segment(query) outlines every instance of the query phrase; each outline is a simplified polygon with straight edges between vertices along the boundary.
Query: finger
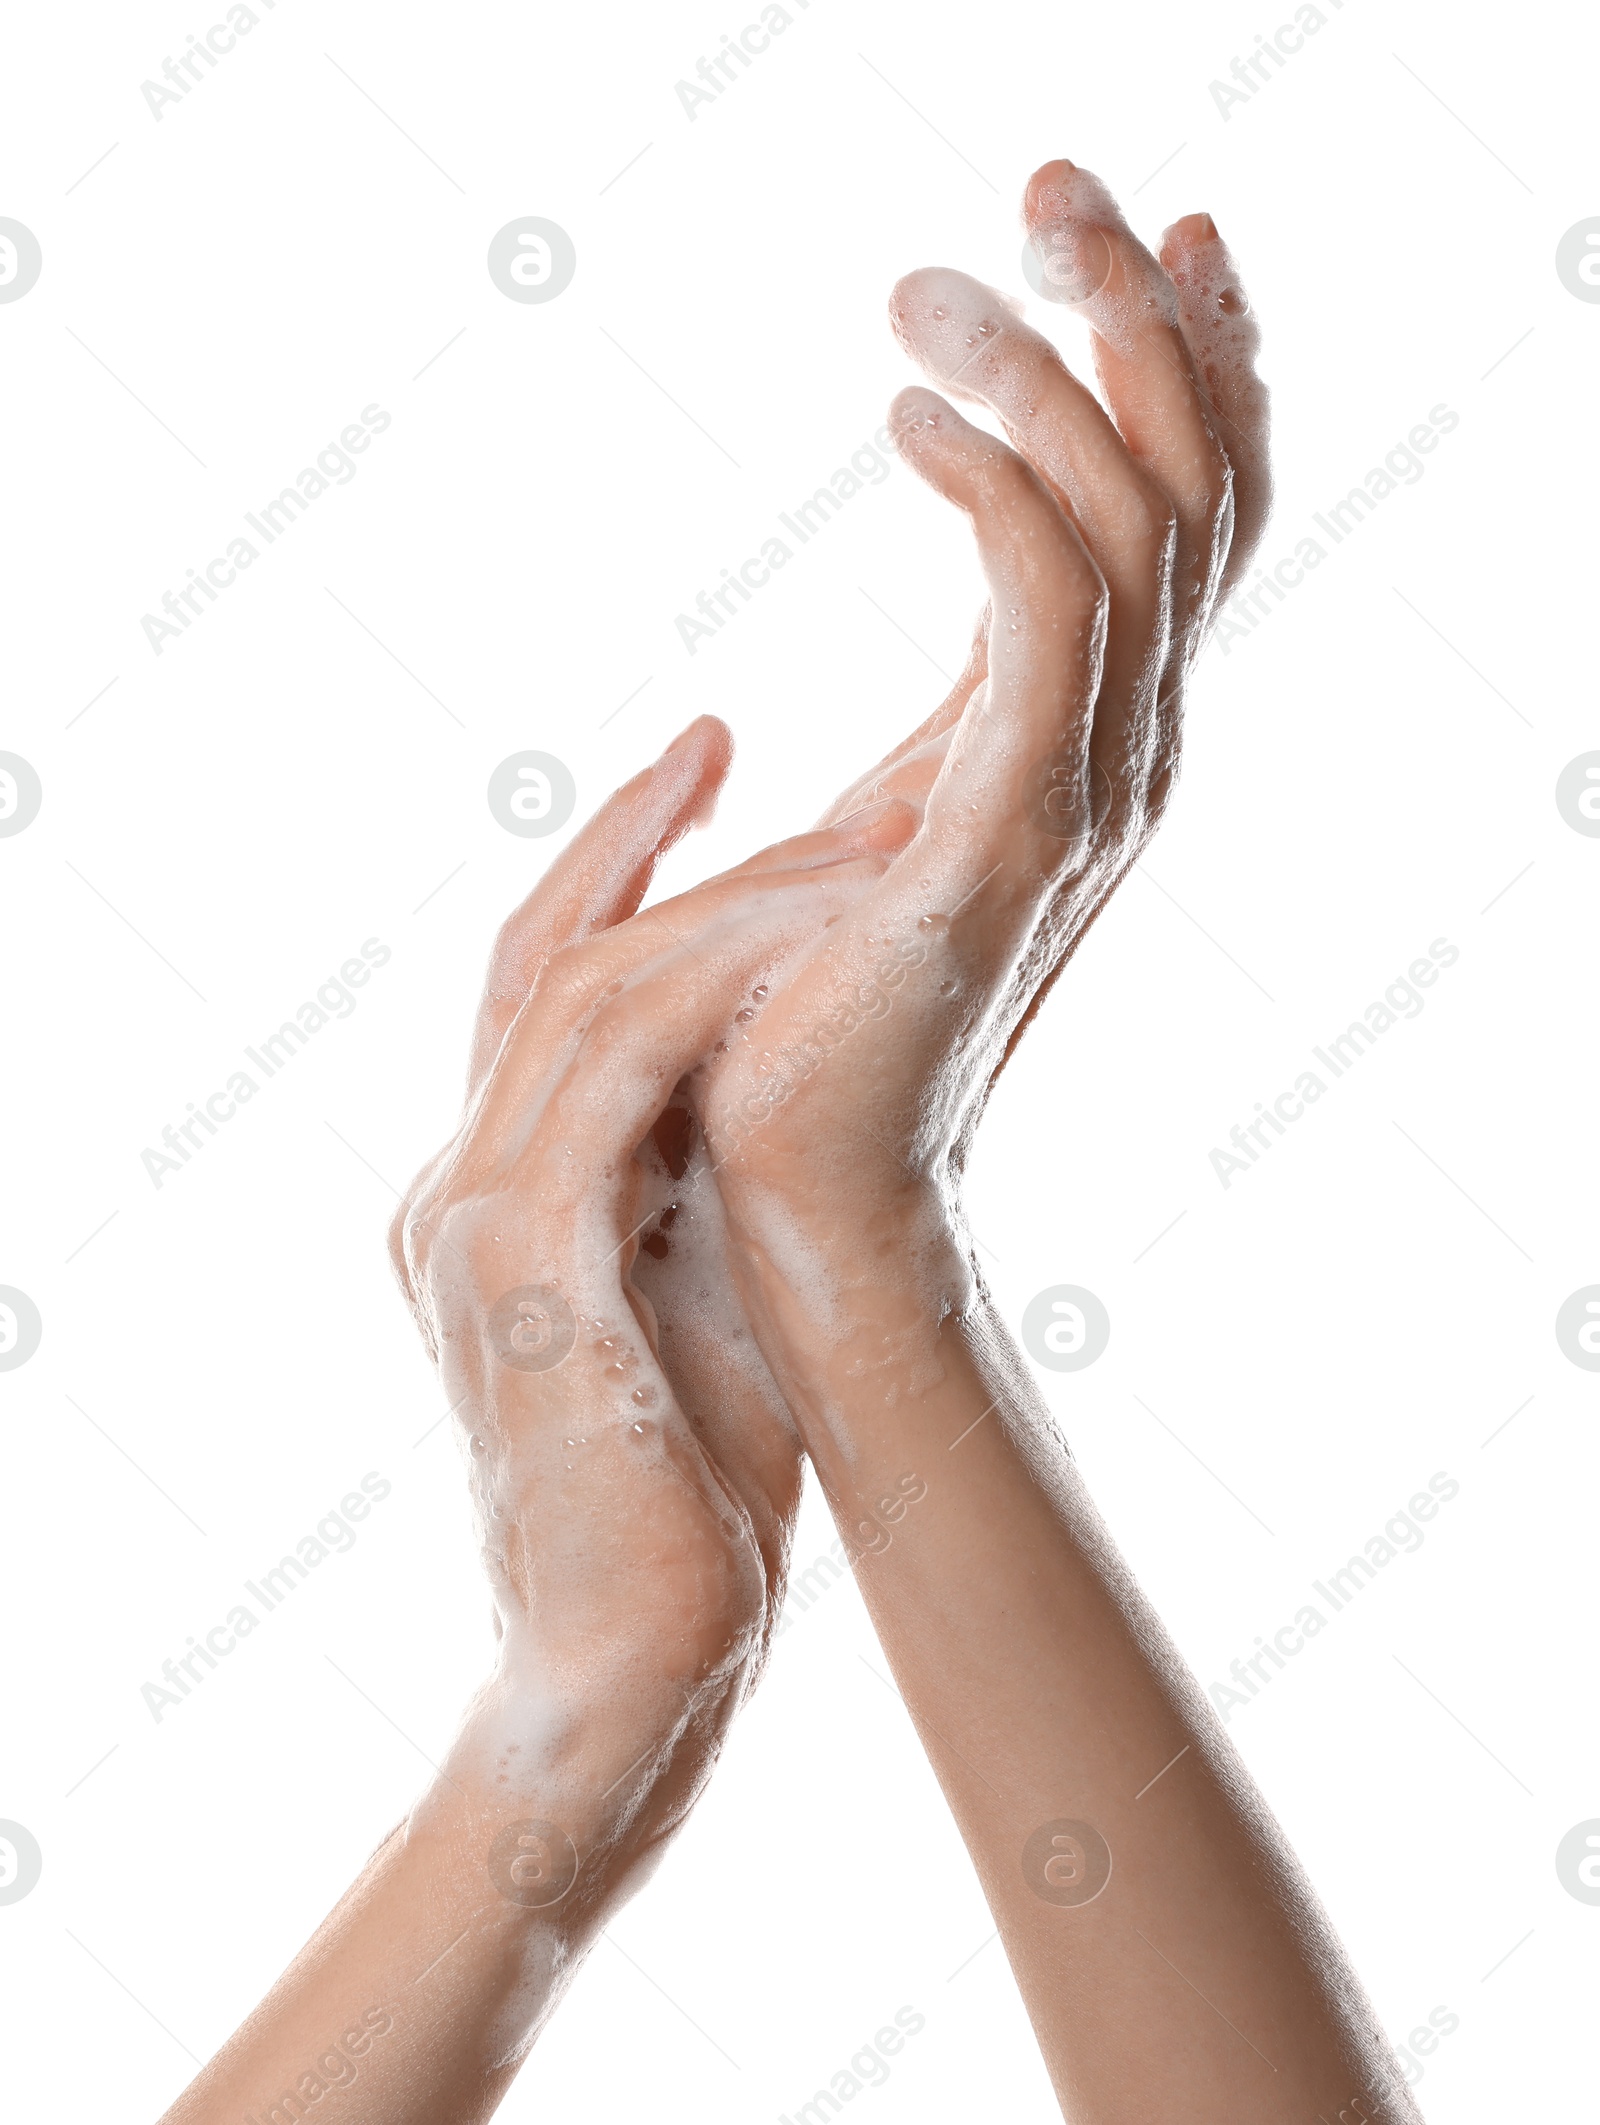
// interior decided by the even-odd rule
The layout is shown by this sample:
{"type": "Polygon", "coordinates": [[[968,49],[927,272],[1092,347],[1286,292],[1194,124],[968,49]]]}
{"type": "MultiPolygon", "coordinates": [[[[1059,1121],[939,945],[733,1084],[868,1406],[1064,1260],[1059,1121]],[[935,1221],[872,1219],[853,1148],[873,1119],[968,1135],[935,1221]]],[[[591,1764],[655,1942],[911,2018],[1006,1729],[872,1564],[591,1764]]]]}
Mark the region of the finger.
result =
{"type": "Polygon", "coordinates": [[[891,296],[891,323],[904,348],[942,389],[989,406],[999,415],[1014,446],[1044,478],[1070,513],[1107,579],[1115,611],[1123,605],[1132,624],[1148,627],[1159,607],[1165,556],[1173,525],[1173,509],[1156,478],[1135,462],[1116,427],[1093,394],[1068,370],[1054,346],[1020,317],[1007,299],[964,273],[930,267],[903,277],[891,296]]]}
{"type": "Polygon", "coordinates": [[[1176,290],[1181,325],[1209,401],[1234,475],[1234,525],[1222,586],[1223,596],[1245,572],[1272,505],[1269,447],[1270,394],[1254,368],[1261,340],[1258,325],[1232,255],[1208,214],[1185,216],[1165,232],[1160,258],[1176,290]]]}
{"type": "Polygon", "coordinates": [[[964,668],[939,706],[928,718],[836,799],[823,815],[823,825],[837,824],[867,804],[889,798],[902,799],[920,811],[943,758],[944,747],[939,743],[958,722],[974,692],[987,675],[988,607],[979,616],[964,668]]]}
{"type": "Polygon", "coordinates": [[[859,897],[866,863],[858,861],[748,882],[741,901],[721,904],[704,921],[679,933],[677,950],[654,959],[592,1015],[532,1128],[506,1170],[506,1186],[525,1192],[537,1186],[551,1206],[612,1243],[612,1261],[637,1238],[625,1219],[636,1197],[635,1150],[667,1105],[679,1081],[731,1031],[740,1010],[754,1011],[789,959],[859,897]]]}
{"type": "Polygon", "coordinates": [[[1112,416],[1135,460],[1155,477],[1177,513],[1179,538],[1175,585],[1179,631],[1207,604],[1226,546],[1230,467],[1179,323],[1178,299],[1163,267],[1130,231],[1108,189],[1092,174],[1060,160],[1037,170],[1025,191],[1024,216],[1052,296],[1082,313],[1091,327],[1097,372],[1112,416]]]}
{"type": "Polygon", "coordinates": [[[897,871],[915,869],[918,886],[962,897],[1001,866],[1010,871],[1003,887],[1030,899],[1067,856],[1067,814],[1087,816],[1089,741],[1103,655],[1107,603],[1104,581],[1078,532],[1033,468],[1012,448],[966,421],[936,393],[915,387],[898,397],[890,413],[902,454],[929,484],[969,515],[992,601],[987,680],[968,702],[928,801],[922,832],[897,871]]]}
{"type": "MultiPolygon", "coordinates": [[[[581,938],[625,919],[637,910],[660,859],[690,827],[706,819],[732,761],[732,735],[717,718],[699,717],[652,764],[617,790],[557,857],[528,896],[504,922],[496,938],[474,1028],[468,1071],[467,1106],[484,1084],[506,1034],[548,958],[581,938]]],[[[408,1296],[414,1289],[408,1235],[416,1202],[437,1190],[452,1166],[454,1146],[448,1146],[417,1174],[390,1224],[388,1239],[392,1267],[408,1296]]]]}
{"type": "Polygon", "coordinates": [[[504,923],[496,939],[474,1035],[469,1076],[469,1094],[483,1082],[507,1030],[527,996],[544,961],[582,937],[626,919],[638,909],[659,861],[690,827],[706,818],[732,762],[732,735],[718,719],[704,715],[688,727],[656,761],[616,791],[554,861],[536,887],[504,923]]]}
{"type": "Polygon", "coordinates": [[[1007,298],[962,273],[933,267],[908,275],[897,284],[890,306],[894,328],[904,347],[938,383],[995,411],[1014,446],[1046,481],[1078,528],[1106,580],[1110,601],[1107,660],[1094,737],[1095,754],[1118,781],[1144,741],[1134,713],[1147,697],[1147,682],[1165,659],[1169,592],[1176,537],[1175,510],[1152,473],[1138,464],[1095,395],[1070,373],[1051,342],[1023,321],[1007,298]]]}
{"type": "Polygon", "coordinates": [[[793,870],[830,865],[852,850],[880,849],[891,853],[903,846],[914,824],[907,816],[907,808],[890,794],[868,798],[839,819],[761,851],[706,883],[753,877],[778,869],[793,870]]]}
{"type": "Polygon", "coordinates": [[[731,1235],[705,1144],[681,1083],[646,1141],[640,1157],[650,1173],[649,1218],[630,1268],[630,1294],[642,1298],[652,1317],[648,1328],[660,1364],[701,1445],[746,1507],[763,1559],[769,1587],[778,1588],[801,1488],[801,1463],[791,1415],[750,1328],[730,1272],[731,1235]]]}
{"type": "MultiPolygon", "coordinates": [[[[436,1203],[499,1184],[529,1141],[530,1126],[575,1058],[588,1027],[609,1001],[656,968],[677,964],[699,934],[745,912],[766,892],[807,878],[820,881],[810,903],[819,925],[847,906],[881,875],[888,856],[874,845],[884,836],[883,817],[869,813],[859,827],[833,831],[836,860],[828,865],[811,858],[799,869],[737,873],[706,884],[556,954],[545,964],[530,997],[502,1043],[489,1075],[474,1100],[467,1126],[427,1180],[426,1199],[414,1206],[407,1233],[427,1225],[436,1203]]],[[[910,822],[889,822],[899,845],[910,822]]]]}

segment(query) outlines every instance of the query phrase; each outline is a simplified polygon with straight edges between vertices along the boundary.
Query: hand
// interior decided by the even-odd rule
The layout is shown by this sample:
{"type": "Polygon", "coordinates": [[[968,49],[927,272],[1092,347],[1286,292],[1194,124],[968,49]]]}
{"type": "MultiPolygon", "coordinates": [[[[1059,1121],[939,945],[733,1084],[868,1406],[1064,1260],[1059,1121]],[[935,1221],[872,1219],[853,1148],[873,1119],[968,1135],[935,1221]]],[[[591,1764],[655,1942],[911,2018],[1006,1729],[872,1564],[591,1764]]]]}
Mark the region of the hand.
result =
{"type": "MultiPolygon", "coordinates": [[[[1089,322],[1106,410],[1002,296],[947,268],[918,271],[897,284],[890,312],[901,341],[936,381],[998,414],[1013,447],[972,426],[931,390],[904,392],[891,413],[906,460],[971,518],[991,598],[965,673],[937,713],[839,802],[833,818],[868,800],[903,800],[920,815],[920,831],[846,920],[832,927],[698,1088],[732,1214],[770,1284],[807,1279],[799,1233],[840,1229],[893,1246],[908,1216],[934,1233],[950,1225],[961,1162],[987,1093],[1022,1027],[1154,830],[1170,796],[1178,761],[1183,685],[1222,596],[1246,567],[1268,508],[1265,392],[1253,374],[1256,332],[1228,252],[1205,215],[1170,229],[1159,262],[1136,240],[1098,179],[1057,162],[1029,181],[1024,213],[1051,290],[1089,322]],[[829,1067],[830,1053],[848,1046],[848,1068],[829,1067]]],[[[951,1262],[935,1245],[936,1283],[947,1281],[951,1262]]]]}
{"type": "Polygon", "coordinates": [[[971,426],[932,391],[904,393],[893,414],[908,461],[972,519],[991,598],[985,628],[953,697],[852,795],[906,801],[921,823],[886,873],[812,948],[741,1040],[704,1070],[698,1087],[736,1234],[752,1317],[843,1526],[890,1494],[899,1469],[927,1471],[920,1502],[859,1576],[882,1646],[975,1862],[1066,2116],[1084,2124],[1173,2116],[1251,2120],[1354,2114],[1416,2123],[1378,2024],[1275,1823],[1115,1547],[961,1245],[956,1186],[982,1102],[1024,1022],[1160,821],[1177,770],[1182,686],[1223,589],[1246,564],[1266,507],[1265,401],[1249,369],[1255,339],[1223,249],[1201,216],[1169,231],[1162,266],[1140,247],[1095,179],[1053,164],[1029,184],[1026,213],[1050,283],[1089,318],[1108,415],[1001,297],[949,271],[912,274],[894,293],[895,328],[937,382],[998,412],[1012,447],[971,426]]]}
{"type": "Polygon", "coordinates": [[[800,1480],[797,1445],[775,1389],[726,1294],[719,1210],[684,1137],[680,1075],[730,1031],[736,1011],[880,873],[895,840],[894,811],[800,838],[655,911],[636,913],[657,858],[711,800],[728,767],[728,733],[706,718],[608,803],[501,932],[477,1029],[466,1113],[459,1130],[411,1189],[391,1235],[400,1277],[469,1442],[473,1489],[500,1639],[498,1662],[432,1784],[294,1964],[169,2112],[170,2125],[297,2114],[311,2095],[308,2059],[336,2061],[351,2125],[479,2125],[490,2116],[603,1921],[632,1890],[704,1785],[728,1721],[755,1680],[778,1606],[800,1480]],[[664,1335],[630,1272],[643,1263],[679,1317],[664,1335]],[[329,2030],[348,2030],[349,2055],[327,2051],[329,2030]]]}
{"type": "Polygon", "coordinates": [[[500,1668],[475,1713],[465,1763],[494,1763],[504,1805],[557,1822],[584,1862],[571,1908],[579,1914],[675,1826],[703,1783],[727,1722],[758,1672],[777,1607],[800,1480],[794,1435],[747,1331],[733,1348],[715,1195],[670,1122],[678,1079],[731,1028],[736,1010],[882,871],[883,819],[803,836],[662,907],[634,914],[658,854],[714,792],[727,767],[727,733],[708,720],[609,803],[500,934],[478,1028],[466,1112],[459,1130],[410,1190],[391,1234],[399,1275],[470,1445],[473,1493],[500,1636],[500,1668]],[[631,1277],[644,1261],[680,1314],[664,1351],[653,1308],[631,1277]]]}

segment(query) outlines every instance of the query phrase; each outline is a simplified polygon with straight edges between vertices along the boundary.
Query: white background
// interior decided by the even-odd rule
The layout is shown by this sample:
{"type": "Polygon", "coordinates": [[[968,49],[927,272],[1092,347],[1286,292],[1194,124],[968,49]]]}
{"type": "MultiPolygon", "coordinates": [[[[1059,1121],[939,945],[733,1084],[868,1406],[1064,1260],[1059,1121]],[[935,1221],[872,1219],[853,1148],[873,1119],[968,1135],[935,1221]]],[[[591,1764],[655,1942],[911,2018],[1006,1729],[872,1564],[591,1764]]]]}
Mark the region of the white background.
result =
{"type": "MultiPolygon", "coordinates": [[[[0,320],[5,399],[6,747],[43,779],[39,819],[1,847],[9,1034],[0,1275],[43,1313],[39,1354],[0,1380],[7,1706],[0,1811],[40,1840],[43,1881],[0,1915],[0,1954],[18,2115],[152,2117],[239,2021],[406,1807],[488,1656],[488,1627],[450,1427],[389,1278],[381,1240],[393,1194],[450,1126],[488,940],[557,843],[512,839],[485,807],[491,769],[530,746],[571,765],[580,817],[701,710],[733,725],[740,759],[716,824],[672,859],[668,888],[798,825],[941,695],[981,596],[964,528],[897,465],[691,659],[673,622],[874,432],[908,372],[884,321],[895,276],[940,261],[1019,289],[1017,198],[1032,166],[1063,153],[1107,177],[1146,232],[1205,207],[1236,246],[1264,324],[1281,475],[1271,563],[1439,403],[1460,426],[1251,638],[1205,660],[1180,801],[1034,1030],[987,1118],[969,1209],[1008,1317],[1048,1283],[1087,1284],[1110,1308],[1112,1344],[1091,1371],[1040,1377],[1121,1542],[1204,1682],[1275,1629],[1436,1470],[1461,1484],[1432,1527],[1231,1723],[1398,2040],[1439,2005],[1459,2016],[1418,2091],[1436,2122],[1586,2112],[1600,1916],[1559,1886],[1555,1845],[1600,1806],[1594,1711],[1596,1379],[1557,1349],[1557,1305],[1600,1275],[1592,1125],[1597,843],[1562,822],[1555,777],[1600,738],[1591,649],[1594,307],[1556,278],[1560,234],[1600,208],[1591,161],[1596,44],[1578,20],[1354,0],[1226,121],[1208,87],[1291,7],[815,4],[693,122],[673,86],[757,7],[407,8],[285,0],[158,123],[139,87],[224,8],[17,9],[5,45],[0,208],[39,236],[44,275],[0,320]],[[158,1725],[139,1692],[370,1469],[394,1492],[288,1604],[158,1725]],[[1461,955],[1426,1001],[1227,1191],[1208,1156],[1438,937],[1461,955]],[[158,1192],[139,1158],[370,936],[393,956],[336,1022],[158,1192]],[[393,422],[337,486],[157,658],[141,621],[371,402],[393,422]],[[571,232],[579,270],[559,300],[514,305],[484,270],[489,237],[525,213],[571,232]]],[[[850,1585],[795,1615],[704,1805],[649,1891],[616,1922],[505,2105],[505,2115],[759,2121],[794,2112],[903,2004],[927,2016],[886,2085],[855,2099],[878,2120],[1056,2114],[991,1924],[850,1585]]],[[[796,1564],[833,1537],[809,1506],[796,1564]]],[[[1077,326],[1029,306],[1081,361],[1077,326]]]]}

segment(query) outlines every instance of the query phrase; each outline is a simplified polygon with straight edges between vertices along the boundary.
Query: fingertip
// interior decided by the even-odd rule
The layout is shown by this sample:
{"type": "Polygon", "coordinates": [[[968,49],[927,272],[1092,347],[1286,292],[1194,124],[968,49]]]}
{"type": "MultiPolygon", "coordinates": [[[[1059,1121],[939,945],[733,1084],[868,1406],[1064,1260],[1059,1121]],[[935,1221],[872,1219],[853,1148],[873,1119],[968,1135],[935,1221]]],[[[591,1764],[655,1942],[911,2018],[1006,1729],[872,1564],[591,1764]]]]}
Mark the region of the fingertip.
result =
{"type": "Polygon", "coordinates": [[[1019,315],[1020,299],[953,267],[928,266],[907,272],[895,284],[889,299],[889,314],[898,334],[908,322],[913,324],[929,317],[941,318],[946,310],[964,311],[975,304],[980,308],[998,304],[1019,315]]]}
{"type": "Polygon", "coordinates": [[[888,408],[888,424],[897,448],[903,451],[926,443],[941,433],[954,433],[966,428],[967,424],[945,398],[929,387],[913,385],[899,392],[888,408]]]}
{"type": "Polygon", "coordinates": [[[967,477],[972,468],[972,446],[975,442],[992,443],[993,439],[971,425],[942,395],[925,387],[913,386],[901,392],[889,407],[889,427],[897,452],[913,471],[945,499],[959,501],[965,492],[967,477]]]}
{"type": "Polygon", "coordinates": [[[946,413],[954,412],[942,397],[928,386],[914,384],[904,387],[891,402],[889,409],[890,422],[896,425],[916,425],[926,419],[936,417],[941,410],[946,413]]]}
{"type": "Polygon", "coordinates": [[[1123,218],[1112,192],[1097,175],[1063,158],[1043,164],[1029,179],[1023,197],[1023,221],[1028,229],[1066,219],[1082,219],[1120,225],[1123,218]]]}
{"type": "Polygon", "coordinates": [[[1070,180],[1077,175],[1077,166],[1065,158],[1057,158],[1037,168],[1026,183],[1023,200],[1023,219],[1029,225],[1049,211],[1064,211],[1063,203],[1070,193],[1070,180]]]}
{"type": "MultiPolygon", "coordinates": [[[[1215,321],[1234,320],[1247,332],[1253,330],[1251,304],[1233,255],[1209,214],[1199,213],[1183,217],[1164,232],[1159,259],[1179,295],[1184,327],[1192,341],[1206,337],[1215,321]]],[[[1215,375],[1207,370],[1208,382],[1215,384],[1215,375]]],[[[1236,351],[1247,343],[1240,340],[1236,351]]]]}
{"type": "Polygon", "coordinates": [[[697,717],[674,738],[659,757],[658,767],[671,763],[686,767],[700,775],[713,774],[719,779],[725,777],[733,757],[734,742],[731,730],[718,716],[704,714],[697,717]]]}
{"type": "Polygon", "coordinates": [[[669,754],[699,746],[721,758],[725,763],[731,759],[735,747],[731,728],[720,718],[710,713],[697,716],[672,742],[666,750],[669,754]]]}
{"type": "Polygon", "coordinates": [[[682,777],[672,801],[672,821],[667,831],[672,841],[689,828],[703,826],[710,820],[732,764],[735,743],[730,727],[717,716],[706,714],[697,718],[669,744],[655,765],[658,772],[666,770],[670,780],[682,777]]]}
{"type": "Polygon", "coordinates": [[[891,289],[888,304],[889,315],[896,332],[900,332],[902,320],[908,311],[916,308],[924,296],[930,280],[948,270],[936,267],[924,267],[907,272],[898,278],[891,289]]]}
{"type": "Polygon", "coordinates": [[[986,380],[992,379],[992,365],[974,366],[987,347],[1037,337],[1023,321],[1021,300],[953,268],[925,267],[901,277],[892,291],[889,308],[892,327],[903,349],[937,383],[965,398],[984,399],[986,380]]]}
{"type": "Polygon", "coordinates": [[[1164,257],[1168,249],[1187,249],[1202,243],[1219,241],[1219,233],[1212,217],[1207,212],[1197,212],[1179,218],[1163,232],[1162,252],[1164,257]]]}
{"type": "Polygon", "coordinates": [[[1209,213],[1200,212],[1183,216],[1164,230],[1158,253],[1160,263],[1177,285],[1193,280],[1197,275],[1231,270],[1231,261],[1227,246],[1209,213]]]}
{"type": "Polygon", "coordinates": [[[888,314],[893,332],[902,346],[916,358],[915,334],[919,326],[937,307],[940,285],[948,281],[951,269],[936,267],[924,267],[907,272],[895,282],[888,299],[888,314]]]}

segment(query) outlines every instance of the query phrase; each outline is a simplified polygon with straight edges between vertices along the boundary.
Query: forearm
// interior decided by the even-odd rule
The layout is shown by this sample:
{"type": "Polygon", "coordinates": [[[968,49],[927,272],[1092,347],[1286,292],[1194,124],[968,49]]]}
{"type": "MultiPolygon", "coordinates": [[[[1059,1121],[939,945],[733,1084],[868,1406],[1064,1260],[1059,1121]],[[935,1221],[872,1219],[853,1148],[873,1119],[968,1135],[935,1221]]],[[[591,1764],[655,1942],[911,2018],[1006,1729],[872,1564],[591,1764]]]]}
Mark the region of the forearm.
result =
{"type": "MultiPolygon", "coordinates": [[[[806,1322],[791,1281],[762,1311],[809,1450],[833,1502],[883,1645],[977,1867],[1067,2115],[1081,2121],[1279,2121],[1286,2117],[1414,2118],[1344,1957],[1292,1855],[1168,1637],[1110,1541],[1005,1332],[984,1309],[939,1320],[922,1278],[895,1265],[928,1258],[909,1246],[873,1251],[871,1274],[837,1279],[829,1316],[806,1322]],[[896,1511],[911,1472],[917,1501],[896,1511]]],[[[863,1260],[860,1233],[832,1257],[863,1260]]]]}
{"type": "Polygon", "coordinates": [[[282,2125],[312,2114],[323,2093],[337,2088],[343,2125],[472,2125],[491,2116],[605,1916],[625,1892],[615,1860],[606,1857],[611,1825],[600,1788],[626,1768],[596,1725],[570,1732],[556,1747],[540,1746],[503,1716],[492,1689],[480,1702],[431,1786],[259,2006],[167,2113],[162,2125],[282,2125]]]}

